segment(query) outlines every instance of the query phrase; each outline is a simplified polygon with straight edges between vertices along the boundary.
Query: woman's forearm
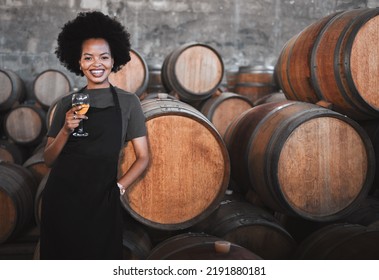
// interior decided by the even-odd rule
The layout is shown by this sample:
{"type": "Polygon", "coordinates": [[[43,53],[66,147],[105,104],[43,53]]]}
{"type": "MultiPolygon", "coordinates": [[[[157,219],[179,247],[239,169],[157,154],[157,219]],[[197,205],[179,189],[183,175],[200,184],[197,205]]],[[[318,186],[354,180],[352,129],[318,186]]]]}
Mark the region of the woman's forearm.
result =
{"type": "Polygon", "coordinates": [[[118,183],[121,184],[124,189],[126,189],[134,183],[138,179],[148,166],[149,162],[149,156],[147,140],[146,136],[138,138],[132,140],[133,145],[136,157],[136,159],[130,167],[125,174],[124,174],[119,178],[118,183]]]}
{"type": "Polygon", "coordinates": [[[149,161],[149,157],[141,157],[136,159],[136,160],[131,166],[125,174],[119,178],[118,182],[122,185],[124,189],[126,189],[136,181],[141,175],[145,170],[148,165],[149,161]]]}
{"type": "Polygon", "coordinates": [[[67,111],[65,118],[65,122],[63,126],[55,138],[49,137],[45,148],[44,155],[44,161],[47,166],[51,167],[61,152],[67,141],[70,135],[79,124],[82,119],[88,119],[88,117],[84,115],[75,113],[76,111],[81,109],[81,106],[76,106],[67,111]]]}
{"type": "Polygon", "coordinates": [[[44,151],[44,160],[46,165],[50,167],[52,166],[59,155],[63,149],[69,137],[69,133],[68,133],[62,129],[58,134],[56,138],[49,137],[44,151]]]}

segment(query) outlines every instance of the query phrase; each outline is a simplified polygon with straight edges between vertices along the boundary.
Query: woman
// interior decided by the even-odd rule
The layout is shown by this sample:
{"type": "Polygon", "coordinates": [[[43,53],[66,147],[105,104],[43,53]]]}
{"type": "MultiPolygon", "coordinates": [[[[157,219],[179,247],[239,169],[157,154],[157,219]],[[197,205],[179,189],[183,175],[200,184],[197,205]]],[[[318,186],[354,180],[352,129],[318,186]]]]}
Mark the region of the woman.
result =
{"type": "Polygon", "coordinates": [[[143,172],[147,166],[149,160],[145,121],[139,100],[135,95],[113,87],[108,80],[109,73],[117,71],[130,60],[129,52],[130,46],[129,35],[119,22],[99,12],[80,13],[74,20],[67,22],[58,37],[57,56],[67,69],[86,78],[88,84],[81,91],[90,95],[90,108],[86,115],[78,114],[82,106],[71,107],[71,95],[62,98],[57,105],[53,120],[47,135],[48,139],[44,153],[45,163],[52,168],[43,193],[42,202],[40,252],[41,259],[122,259],[122,226],[120,196],[143,172]],[[130,169],[117,180],[119,154],[125,141],[131,141],[134,147],[136,159],[130,169]],[[76,137],[71,134],[78,126],[81,120],[85,127],[88,137],[76,137]]]}

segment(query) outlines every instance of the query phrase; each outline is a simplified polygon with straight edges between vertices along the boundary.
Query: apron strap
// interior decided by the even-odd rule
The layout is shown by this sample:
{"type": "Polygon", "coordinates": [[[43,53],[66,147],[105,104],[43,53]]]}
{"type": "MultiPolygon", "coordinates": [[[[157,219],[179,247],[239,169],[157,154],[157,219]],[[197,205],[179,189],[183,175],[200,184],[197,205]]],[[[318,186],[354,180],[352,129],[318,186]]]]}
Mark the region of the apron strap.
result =
{"type": "Polygon", "coordinates": [[[118,96],[116,91],[113,85],[111,84],[110,83],[110,88],[112,93],[113,99],[116,109],[116,110],[119,114],[119,116],[121,119],[122,121],[121,109],[118,96]]]}
{"type": "Polygon", "coordinates": [[[84,90],[85,89],[87,88],[87,85],[83,87],[79,90],[78,89],[78,93],[82,93],[84,90]]]}
{"type": "Polygon", "coordinates": [[[116,110],[116,117],[118,120],[120,135],[120,150],[123,146],[122,139],[123,139],[122,135],[123,127],[123,121],[121,107],[120,105],[118,96],[116,91],[113,85],[111,84],[110,83],[110,87],[112,94],[116,110]]]}

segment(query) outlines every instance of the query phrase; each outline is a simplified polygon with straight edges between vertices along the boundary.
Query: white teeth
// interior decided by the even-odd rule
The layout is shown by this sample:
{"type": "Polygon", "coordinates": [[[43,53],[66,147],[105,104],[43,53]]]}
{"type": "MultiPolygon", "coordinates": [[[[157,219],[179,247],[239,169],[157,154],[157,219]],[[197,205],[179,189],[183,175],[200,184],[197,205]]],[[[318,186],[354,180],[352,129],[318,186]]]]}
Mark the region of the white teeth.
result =
{"type": "Polygon", "coordinates": [[[105,70],[92,70],[90,71],[93,76],[96,77],[101,77],[103,75],[104,71],[105,70]]]}
{"type": "Polygon", "coordinates": [[[91,70],[91,73],[96,74],[101,74],[105,71],[101,70],[91,70]]]}

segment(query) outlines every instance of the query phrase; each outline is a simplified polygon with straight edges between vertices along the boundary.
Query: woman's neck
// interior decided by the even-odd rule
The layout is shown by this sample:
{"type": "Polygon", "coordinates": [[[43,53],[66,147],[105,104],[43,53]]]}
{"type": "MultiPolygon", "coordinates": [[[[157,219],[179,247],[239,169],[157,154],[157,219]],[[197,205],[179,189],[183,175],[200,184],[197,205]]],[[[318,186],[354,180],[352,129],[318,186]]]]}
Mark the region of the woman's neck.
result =
{"type": "Polygon", "coordinates": [[[110,87],[110,83],[107,81],[105,82],[104,82],[100,84],[92,83],[88,83],[87,85],[87,89],[97,89],[108,88],[110,87]]]}

